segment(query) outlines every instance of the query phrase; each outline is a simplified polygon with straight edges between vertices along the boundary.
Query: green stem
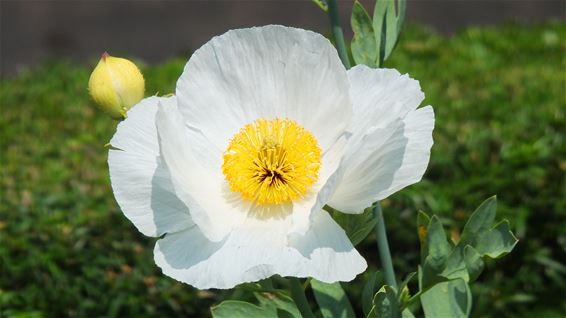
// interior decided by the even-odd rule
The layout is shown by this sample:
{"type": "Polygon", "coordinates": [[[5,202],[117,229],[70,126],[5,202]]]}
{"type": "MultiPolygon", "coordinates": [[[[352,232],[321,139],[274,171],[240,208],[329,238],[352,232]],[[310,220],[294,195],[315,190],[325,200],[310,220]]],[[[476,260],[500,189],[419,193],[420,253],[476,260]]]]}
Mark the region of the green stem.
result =
{"type": "Polygon", "coordinates": [[[291,295],[301,314],[305,318],[313,318],[315,317],[311,309],[307,299],[302,285],[299,279],[294,277],[289,277],[291,295]]]}
{"type": "Polygon", "coordinates": [[[377,221],[375,229],[376,230],[377,242],[380,258],[386,284],[395,288],[396,290],[397,285],[390,252],[382,210],[379,202],[376,202],[373,209],[374,215],[377,221]]]}
{"type": "Polygon", "coordinates": [[[336,47],[340,58],[346,69],[349,69],[351,66],[347,51],[342,29],[340,24],[339,13],[337,5],[336,0],[328,0],[328,11],[332,32],[335,42],[336,47]]]}

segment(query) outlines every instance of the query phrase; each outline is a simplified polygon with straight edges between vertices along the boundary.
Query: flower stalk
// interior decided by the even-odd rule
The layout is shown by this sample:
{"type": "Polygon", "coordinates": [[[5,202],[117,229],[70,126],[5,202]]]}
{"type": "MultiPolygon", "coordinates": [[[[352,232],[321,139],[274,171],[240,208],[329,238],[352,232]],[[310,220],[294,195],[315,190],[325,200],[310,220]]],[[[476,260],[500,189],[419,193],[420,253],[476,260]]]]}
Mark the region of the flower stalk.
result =
{"type": "Polygon", "coordinates": [[[382,210],[379,202],[375,202],[373,210],[374,216],[377,221],[375,228],[376,232],[376,237],[380,260],[384,274],[386,284],[396,289],[397,285],[394,272],[386,231],[382,210]]]}
{"type": "Polygon", "coordinates": [[[330,20],[331,28],[333,36],[335,41],[335,45],[339,56],[346,69],[350,69],[351,65],[348,55],[347,48],[346,46],[342,29],[340,22],[339,13],[337,5],[336,0],[328,0],[328,13],[330,20]]]}

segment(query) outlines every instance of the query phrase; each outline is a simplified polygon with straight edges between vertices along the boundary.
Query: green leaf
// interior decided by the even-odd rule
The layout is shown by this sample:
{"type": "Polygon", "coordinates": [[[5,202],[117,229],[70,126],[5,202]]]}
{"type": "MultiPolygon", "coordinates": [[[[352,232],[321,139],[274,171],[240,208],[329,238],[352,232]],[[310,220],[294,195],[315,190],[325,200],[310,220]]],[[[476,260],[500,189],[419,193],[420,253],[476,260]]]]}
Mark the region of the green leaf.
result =
{"type": "Polygon", "coordinates": [[[319,8],[326,12],[328,11],[328,5],[326,1],[324,0],[312,0],[319,8]]]}
{"type": "Polygon", "coordinates": [[[302,318],[300,312],[291,297],[281,292],[265,292],[261,293],[254,293],[262,308],[272,308],[276,313],[276,317],[287,317],[302,318]]]}
{"type": "Polygon", "coordinates": [[[428,226],[427,230],[426,243],[428,247],[427,255],[423,264],[419,278],[419,284],[421,291],[439,282],[446,280],[446,278],[439,275],[443,272],[447,260],[453,249],[452,245],[447,240],[446,234],[440,221],[437,216],[433,216],[428,226]]]}
{"type": "Polygon", "coordinates": [[[387,0],[388,5],[386,14],[385,18],[386,24],[386,33],[385,54],[383,60],[387,59],[393,50],[397,42],[398,37],[397,24],[397,17],[395,7],[395,0],[387,0]]]}
{"type": "Polygon", "coordinates": [[[498,258],[512,251],[518,240],[510,230],[508,220],[504,220],[488,231],[479,238],[475,247],[478,253],[482,255],[486,255],[493,259],[498,258]]]}
{"type": "Polygon", "coordinates": [[[452,245],[448,242],[446,234],[442,225],[438,217],[434,216],[431,219],[431,220],[427,229],[427,245],[428,249],[427,254],[427,259],[431,264],[432,262],[436,268],[442,265],[452,250],[452,245]]]}
{"type": "Polygon", "coordinates": [[[435,284],[444,284],[448,281],[461,280],[467,283],[475,281],[484,269],[483,255],[495,258],[510,252],[518,241],[509,229],[509,223],[505,220],[492,227],[496,214],[496,198],[492,197],[481,204],[472,215],[466,225],[461,239],[456,246],[447,240],[442,224],[436,216],[431,217],[425,232],[424,227],[429,217],[423,213],[419,213],[417,221],[422,249],[420,255],[425,259],[419,267],[419,287],[422,293],[432,288],[436,288],[435,284]]]}
{"type": "Polygon", "coordinates": [[[470,245],[466,245],[464,249],[464,259],[466,268],[469,275],[469,281],[472,282],[476,280],[482,272],[484,267],[484,263],[482,259],[480,254],[470,245]]]}
{"type": "Polygon", "coordinates": [[[373,298],[375,294],[376,287],[383,285],[383,276],[381,272],[377,271],[377,272],[372,273],[370,277],[366,283],[363,289],[362,296],[362,308],[365,316],[367,317],[373,306],[373,298]]]}
{"type": "Polygon", "coordinates": [[[373,17],[372,22],[375,39],[376,46],[378,50],[377,58],[378,66],[382,66],[383,62],[385,59],[386,35],[386,23],[385,19],[388,6],[388,0],[377,0],[374,9],[373,17]]]}
{"type": "Polygon", "coordinates": [[[380,49],[377,57],[378,65],[381,66],[391,53],[396,46],[404,20],[406,8],[406,2],[403,0],[399,0],[399,12],[397,13],[395,2],[395,0],[377,0],[374,10],[373,19],[373,29],[376,40],[376,46],[380,49]]]}
{"type": "Polygon", "coordinates": [[[405,20],[406,6],[406,0],[398,0],[398,7],[399,9],[398,16],[397,26],[398,38],[400,34],[405,20]]]}
{"type": "Polygon", "coordinates": [[[374,306],[367,317],[376,318],[401,318],[400,306],[397,300],[397,295],[394,289],[387,285],[384,285],[376,294],[373,301],[374,306]]]}
{"type": "Polygon", "coordinates": [[[402,318],[415,318],[414,314],[408,309],[404,309],[402,312],[402,318]]]}
{"type": "Polygon", "coordinates": [[[487,231],[491,228],[496,216],[497,200],[495,195],[486,200],[473,212],[465,226],[461,235],[460,244],[465,245],[470,245],[474,246],[477,239],[480,235],[487,231]]]}
{"type": "Polygon", "coordinates": [[[484,269],[484,263],[480,255],[472,246],[468,245],[464,247],[458,245],[452,252],[446,262],[445,270],[440,274],[444,277],[449,280],[460,278],[467,282],[474,282],[484,269]]]}
{"type": "Polygon", "coordinates": [[[355,246],[365,239],[374,228],[376,223],[376,220],[373,216],[371,207],[366,209],[360,214],[346,214],[339,211],[328,206],[325,206],[325,210],[329,211],[334,220],[335,220],[346,233],[353,245],[355,246]]]}
{"type": "Polygon", "coordinates": [[[355,317],[355,314],[349,301],[339,282],[330,284],[324,283],[314,279],[311,279],[311,286],[316,300],[321,310],[322,316],[325,318],[338,318],[340,317],[344,318],[355,317]]]}
{"type": "Polygon", "coordinates": [[[423,309],[426,317],[468,317],[470,313],[472,302],[471,293],[468,285],[463,279],[458,279],[450,281],[439,283],[422,294],[420,298],[423,309]]]}
{"type": "Polygon", "coordinates": [[[462,247],[457,247],[452,250],[445,263],[445,267],[441,274],[444,277],[449,280],[453,279],[460,278],[467,282],[469,281],[469,276],[464,259],[464,252],[462,247]]]}
{"type": "Polygon", "coordinates": [[[241,301],[227,300],[211,308],[211,313],[214,318],[272,318],[270,317],[277,318],[277,312],[271,308],[263,308],[247,302],[241,301]]]}
{"type": "Polygon", "coordinates": [[[351,24],[354,36],[351,42],[351,47],[352,55],[356,64],[364,64],[373,67],[377,67],[378,46],[377,46],[371,19],[362,5],[356,0],[352,9],[351,24]]]}

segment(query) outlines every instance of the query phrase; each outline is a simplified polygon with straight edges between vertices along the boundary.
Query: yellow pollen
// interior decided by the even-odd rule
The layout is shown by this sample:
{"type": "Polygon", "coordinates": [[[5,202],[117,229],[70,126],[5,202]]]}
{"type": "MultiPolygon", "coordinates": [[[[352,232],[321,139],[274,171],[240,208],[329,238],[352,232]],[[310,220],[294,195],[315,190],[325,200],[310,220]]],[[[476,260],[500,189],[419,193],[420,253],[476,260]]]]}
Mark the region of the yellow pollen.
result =
{"type": "Polygon", "coordinates": [[[272,120],[259,119],[252,123],[244,126],[231,140],[224,154],[224,161],[222,167],[223,172],[232,190],[240,193],[243,198],[261,205],[286,203],[302,197],[317,180],[320,164],[321,151],[314,136],[297,123],[290,120],[277,118],[272,120]]]}

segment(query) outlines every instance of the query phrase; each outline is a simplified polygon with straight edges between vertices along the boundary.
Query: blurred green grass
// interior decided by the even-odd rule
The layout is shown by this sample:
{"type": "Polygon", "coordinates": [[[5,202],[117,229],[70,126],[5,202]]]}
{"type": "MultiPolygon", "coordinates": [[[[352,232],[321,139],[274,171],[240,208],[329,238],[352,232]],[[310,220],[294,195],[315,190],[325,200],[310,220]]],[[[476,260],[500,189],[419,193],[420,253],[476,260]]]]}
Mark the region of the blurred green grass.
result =
{"type": "MultiPolygon", "coordinates": [[[[485,198],[497,193],[499,200],[499,217],[508,218],[520,241],[514,252],[498,262],[490,262],[474,288],[474,317],[561,317],[566,310],[563,297],[566,280],[566,39],[566,23],[553,22],[535,26],[506,25],[495,28],[469,28],[448,39],[422,27],[408,27],[392,57],[386,64],[419,80],[427,97],[423,105],[432,104],[437,115],[431,162],[424,180],[383,202],[397,274],[402,276],[415,269],[418,263],[418,244],[415,228],[416,211],[420,209],[440,215],[455,239],[470,213],[485,198]]],[[[0,174],[0,317],[182,316],[207,316],[209,305],[229,294],[198,291],[162,275],[152,261],[153,240],[144,237],[122,216],[111,193],[104,146],[114,132],[116,123],[94,108],[86,90],[90,68],[58,60],[0,82],[0,174]]],[[[142,66],[148,94],[172,93],[187,58],[179,58],[157,66],[142,66]]],[[[378,260],[372,237],[359,247],[374,270],[378,260]]],[[[353,300],[358,299],[362,275],[348,288],[353,300]]]]}

